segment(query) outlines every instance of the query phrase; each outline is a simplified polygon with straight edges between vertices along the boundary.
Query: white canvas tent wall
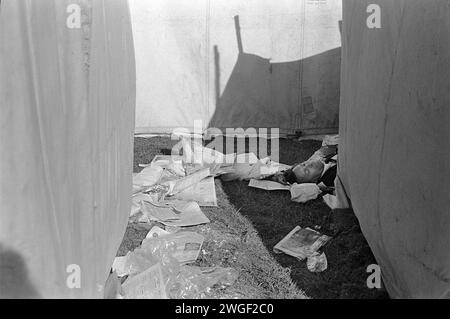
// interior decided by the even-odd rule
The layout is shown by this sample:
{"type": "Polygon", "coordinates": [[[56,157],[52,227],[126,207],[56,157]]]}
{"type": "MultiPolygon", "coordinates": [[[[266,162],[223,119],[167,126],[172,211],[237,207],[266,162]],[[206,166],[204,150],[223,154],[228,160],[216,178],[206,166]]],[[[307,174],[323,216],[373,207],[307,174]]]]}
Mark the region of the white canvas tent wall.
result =
{"type": "Polygon", "coordinates": [[[343,41],[340,118],[340,152],[339,174],[362,228],[380,266],[386,288],[392,297],[450,297],[450,198],[447,193],[450,188],[449,168],[450,44],[450,7],[448,1],[431,1],[419,0],[397,1],[381,0],[376,2],[381,7],[381,29],[366,28],[367,6],[375,2],[370,0],[348,0],[343,3],[343,41]]]}
{"type": "Polygon", "coordinates": [[[236,127],[279,128],[284,132],[300,130],[307,132],[337,132],[338,117],[340,65],[340,40],[341,0],[284,0],[280,1],[264,0],[198,0],[132,0],[130,4],[136,53],[137,83],[136,133],[170,132],[175,128],[186,128],[193,131],[194,120],[202,120],[203,127],[232,128],[236,127]]]}
{"type": "Polygon", "coordinates": [[[102,289],[125,230],[130,207],[133,148],[135,89],[134,57],[130,18],[127,2],[122,0],[107,1],[85,0],[2,0],[0,6],[0,102],[2,114],[0,118],[0,224],[0,298],[78,297],[102,297],[102,289]],[[82,16],[82,28],[69,29],[66,24],[67,8],[71,3],[80,5],[82,16]],[[81,285],[77,288],[77,274],[81,285]],[[66,285],[67,281],[76,286],[66,285]]]}

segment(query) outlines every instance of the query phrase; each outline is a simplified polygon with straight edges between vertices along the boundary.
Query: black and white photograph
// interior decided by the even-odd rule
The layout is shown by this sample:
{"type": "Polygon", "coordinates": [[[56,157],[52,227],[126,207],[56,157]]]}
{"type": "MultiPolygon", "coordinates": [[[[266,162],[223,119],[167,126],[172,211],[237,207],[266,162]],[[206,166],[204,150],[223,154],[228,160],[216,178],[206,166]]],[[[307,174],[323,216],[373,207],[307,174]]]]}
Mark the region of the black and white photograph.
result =
{"type": "Polygon", "coordinates": [[[450,0],[0,0],[0,299],[115,299],[114,304],[129,299],[146,299],[168,316],[185,315],[192,318],[257,314],[266,318],[288,309],[298,311],[313,300],[348,299],[450,299],[450,0]]]}

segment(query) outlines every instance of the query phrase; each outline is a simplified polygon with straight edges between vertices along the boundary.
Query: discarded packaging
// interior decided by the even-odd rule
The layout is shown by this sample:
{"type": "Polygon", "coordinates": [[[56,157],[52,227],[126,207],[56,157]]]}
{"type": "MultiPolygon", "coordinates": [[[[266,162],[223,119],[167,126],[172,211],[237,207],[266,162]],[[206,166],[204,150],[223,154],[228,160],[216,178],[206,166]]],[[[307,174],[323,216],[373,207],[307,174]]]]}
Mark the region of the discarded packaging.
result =
{"type": "Polygon", "coordinates": [[[155,167],[147,167],[145,168],[139,173],[133,177],[133,185],[140,187],[147,187],[152,186],[159,182],[163,172],[163,168],[157,166],[155,167]]]}
{"type": "MultiPolygon", "coordinates": [[[[141,246],[123,257],[117,257],[114,262],[113,269],[120,271],[121,275],[130,275],[122,287],[126,298],[167,298],[187,298],[191,299],[207,297],[211,295],[211,288],[215,287],[224,288],[234,283],[238,276],[238,272],[234,269],[230,268],[214,267],[202,268],[195,266],[189,266],[185,264],[196,260],[200,251],[204,239],[202,235],[195,233],[182,231],[172,234],[165,234],[156,238],[152,236],[144,240],[141,246]]],[[[154,233],[162,231],[154,227],[154,233]]]]}
{"type": "Polygon", "coordinates": [[[215,185],[214,177],[207,177],[198,183],[174,195],[173,198],[176,199],[189,201],[193,201],[198,202],[199,206],[212,207],[217,207],[217,201],[215,185]]]}
{"type": "Polygon", "coordinates": [[[159,202],[163,200],[168,193],[169,191],[169,187],[165,185],[163,185],[157,184],[143,191],[143,192],[149,196],[146,198],[152,202],[159,202]]]}
{"type": "Polygon", "coordinates": [[[156,155],[150,164],[147,165],[152,166],[159,166],[162,168],[167,168],[172,163],[182,163],[182,156],[176,155],[156,155]]]}
{"type": "Polygon", "coordinates": [[[206,168],[185,177],[176,180],[165,182],[163,184],[169,186],[169,190],[168,195],[173,195],[178,193],[198,183],[205,178],[209,176],[210,176],[210,172],[209,168],[206,168]]]}
{"type": "Polygon", "coordinates": [[[172,257],[174,257],[180,264],[184,264],[194,262],[198,257],[200,251],[203,244],[204,238],[203,236],[194,232],[183,231],[179,232],[165,235],[154,238],[148,238],[143,241],[141,248],[147,251],[153,252],[165,245],[170,245],[172,257]]]}
{"type": "Polygon", "coordinates": [[[153,226],[153,228],[147,233],[146,238],[160,238],[171,234],[171,232],[165,230],[157,226],[153,226]]]}
{"type": "Polygon", "coordinates": [[[309,271],[314,272],[322,272],[326,270],[328,265],[327,264],[327,259],[325,253],[320,254],[317,253],[307,258],[307,267],[309,271]]]}
{"type": "Polygon", "coordinates": [[[167,293],[166,295],[165,285],[160,264],[158,263],[148,268],[148,269],[143,272],[131,277],[127,278],[127,279],[122,286],[123,291],[126,299],[167,299],[167,293]]]}
{"type": "Polygon", "coordinates": [[[192,232],[178,232],[161,237],[144,239],[141,246],[137,248],[123,257],[117,257],[113,264],[113,268],[121,276],[128,275],[132,276],[142,272],[148,268],[160,262],[164,272],[168,271],[177,273],[180,265],[191,263],[197,259],[203,243],[204,239],[202,235],[192,232]]]}
{"type": "Polygon", "coordinates": [[[117,276],[122,277],[129,274],[126,268],[126,263],[128,256],[129,255],[125,256],[115,257],[115,258],[113,262],[112,269],[117,275],[117,276]]]}
{"type": "Polygon", "coordinates": [[[182,156],[176,155],[156,155],[152,161],[149,165],[152,167],[160,167],[171,172],[173,174],[179,176],[186,176],[185,171],[182,159],[182,156]]]}
{"type": "Polygon", "coordinates": [[[224,288],[233,284],[238,277],[238,273],[235,269],[231,268],[214,267],[202,268],[194,266],[184,266],[180,268],[180,272],[175,276],[169,279],[169,282],[167,286],[167,290],[171,298],[176,299],[196,299],[206,297],[213,287],[217,286],[224,288]]]}
{"type": "MultiPolygon", "coordinates": [[[[245,154],[241,154],[237,156],[236,164],[230,167],[226,167],[221,169],[221,179],[226,182],[228,181],[239,180],[262,179],[289,168],[289,166],[271,161],[268,157],[264,159],[253,162],[252,156],[245,154]],[[251,162],[240,161],[240,155],[244,155],[250,158],[251,162]]],[[[249,153],[252,154],[256,157],[253,153],[249,153]]]]}
{"type": "Polygon", "coordinates": [[[180,227],[193,226],[210,222],[208,218],[202,212],[199,205],[195,202],[190,202],[176,200],[172,201],[166,201],[158,204],[142,201],[141,204],[144,215],[150,220],[158,221],[167,226],[176,226],[180,227]]]}
{"type": "Polygon", "coordinates": [[[269,191],[282,190],[290,190],[290,185],[284,185],[273,181],[265,180],[261,180],[251,179],[248,186],[250,187],[257,188],[269,191]]]}
{"type": "Polygon", "coordinates": [[[312,256],[325,244],[332,238],[328,236],[323,235],[316,231],[312,229],[308,228],[302,228],[299,226],[297,226],[284,238],[274,247],[274,252],[279,253],[284,253],[297,258],[303,260],[308,257],[312,256]]]}

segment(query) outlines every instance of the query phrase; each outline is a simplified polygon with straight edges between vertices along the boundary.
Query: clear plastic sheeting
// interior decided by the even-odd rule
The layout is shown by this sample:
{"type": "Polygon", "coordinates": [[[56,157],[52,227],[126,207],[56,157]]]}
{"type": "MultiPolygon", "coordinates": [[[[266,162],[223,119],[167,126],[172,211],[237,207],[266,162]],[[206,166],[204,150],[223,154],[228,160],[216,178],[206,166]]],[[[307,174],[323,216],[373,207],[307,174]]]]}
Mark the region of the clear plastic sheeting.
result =
{"type": "Polygon", "coordinates": [[[381,29],[370,29],[365,26],[369,14],[365,11],[373,1],[364,0],[343,1],[343,38],[340,115],[339,176],[361,225],[362,230],[367,239],[380,266],[384,284],[392,298],[423,298],[450,297],[450,198],[447,193],[450,188],[449,169],[450,42],[450,10],[449,1],[399,1],[381,0],[376,2],[381,10],[381,29]]]}
{"type": "Polygon", "coordinates": [[[94,298],[101,298],[111,265],[125,231],[131,203],[135,88],[135,72],[133,42],[127,1],[61,0],[2,0],[0,15],[0,102],[2,114],[0,118],[0,236],[0,297],[5,298],[94,298]],[[76,14],[80,8],[80,27],[67,23],[71,14],[76,14]]]}
{"type": "Polygon", "coordinates": [[[213,267],[204,268],[185,264],[196,262],[203,240],[203,236],[192,232],[181,231],[173,234],[169,234],[159,237],[151,237],[144,240],[141,246],[123,257],[118,257],[115,266],[119,269],[122,276],[129,275],[122,286],[125,298],[151,298],[162,299],[168,297],[174,299],[191,299],[206,298],[212,292],[211,288],[215,287],[224,288],[234,283],[238,277],[238,272],[233,268],[213,267]],[[152,280],[146,278],[150,276],[151,273],[152,280]]]}

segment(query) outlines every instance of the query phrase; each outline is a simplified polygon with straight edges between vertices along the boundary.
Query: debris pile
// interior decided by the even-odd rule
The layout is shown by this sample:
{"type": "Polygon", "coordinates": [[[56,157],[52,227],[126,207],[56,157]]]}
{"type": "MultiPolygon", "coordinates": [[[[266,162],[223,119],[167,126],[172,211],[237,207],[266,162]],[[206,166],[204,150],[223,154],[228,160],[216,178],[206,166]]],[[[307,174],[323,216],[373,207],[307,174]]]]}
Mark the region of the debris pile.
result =
{"type": "MultiPolygon", "coordinates": [[[[206,298],[213,287],[225,288],[233,284],[239,275],[237,270],[218,266],[212,267],[199,267],[194,265],[202,251],[204,236],[193,231],[193,227],[210,223],[209,219],[203,212],[201,207],[217,207],[217,200],[214,178],[219,176],[223,181],[240,180],[250,181],[249,186],[270,190],[289,190],[296,193],[298,198],[313,198],[315,193],[306,184],[290,186],[263,179],[274,174],[281,172],[291,167],[273,161],[269,158],[259,159],[254,153],[242,154],[223,154],[189,139],[182,138],[183,155],[158,155],[148,164],[139,164],[143,171],[133,176],[133,187],[132,206],[129,219],[130,223],[142,223],[150,229],[140,246],[124,256],[116,257],[113,264],[108,286],[111,291],[105,292],[105,296],[120,298],[150,298],[154,299],[177,298],[206,298]]],[[[327,267],[326,256],[317,252],[330,238],[308,228],[304,229],[297,227],[276,246],[273,250],[291,255],[301,260],[307,259],[307,268],[313,272],[324,271],[327,267]]]]}
{"type": "Polygon", "coordinates": [[[186,143],[183,156],[170,156],[158,155],[148,164],[138,165],[144,169],[133,177],[133,191],[130,223],[144,223],[152,227],[139,247],[120,257],[116,257],[112,266],[112,273],[108,280],[110,289],[116,289],[115,293],[108,292],[108,296],[117,298],[146,299],[185,298],[206,298],[213,287],[224,288],[235,283],[239,273],[233,268],[215,267],[199,267],[193,265],[199,256],[204,240],[202,235],[189,230],[194,226],[208,224],[210,221],[200,207],[216,207],[217,201],[214,177],[231,171],[221,171],[228,167],[232,167],[236,158],[235,154],[225,155],[208,148],[202,148],[202,161],[187,160],[187,156],[192,155],[192,151],[186,143]],[[214,160],[205,163],[205,159],[214,160]]]}

